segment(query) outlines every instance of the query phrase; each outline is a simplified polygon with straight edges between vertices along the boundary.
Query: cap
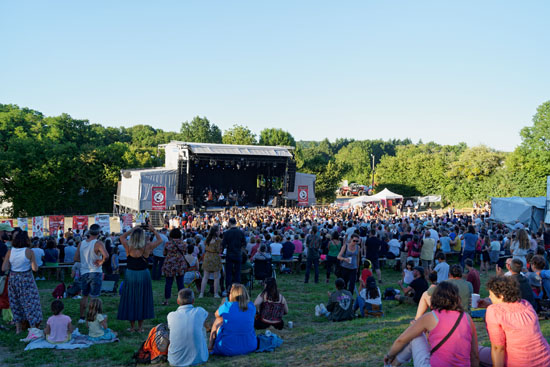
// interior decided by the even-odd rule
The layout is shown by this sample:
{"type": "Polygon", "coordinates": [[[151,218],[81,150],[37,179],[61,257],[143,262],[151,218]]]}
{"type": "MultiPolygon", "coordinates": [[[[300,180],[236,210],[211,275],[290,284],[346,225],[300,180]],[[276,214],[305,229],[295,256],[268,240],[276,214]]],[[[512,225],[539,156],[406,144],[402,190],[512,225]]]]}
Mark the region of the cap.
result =
{"type": "Polygon", "coordinates": [[[424,268],[421,266],[417,266],[413,268],[413,270],[417,270],[418,271],[422,274],[424,274],[424,268]]]}
{"type": "Polygon", "coordinates": [[[0,223],[0,231],[6,231],[10,232],[14,230],[13,229],[9,223],[0,223]]]}

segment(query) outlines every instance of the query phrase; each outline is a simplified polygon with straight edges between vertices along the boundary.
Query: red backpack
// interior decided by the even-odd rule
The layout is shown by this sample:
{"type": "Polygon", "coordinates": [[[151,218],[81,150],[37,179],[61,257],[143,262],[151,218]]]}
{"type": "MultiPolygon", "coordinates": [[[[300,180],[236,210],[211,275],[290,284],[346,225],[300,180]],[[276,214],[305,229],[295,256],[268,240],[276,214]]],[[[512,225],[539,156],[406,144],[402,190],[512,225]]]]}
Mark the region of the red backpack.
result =
{"type": "Polygon", "coordinates": [[[66,289],[64,283],[59,283],[61,284],[58,284],[52,293],[52,296],[56,299],[60,299],[64,298],[64,294],[66,289]]]}

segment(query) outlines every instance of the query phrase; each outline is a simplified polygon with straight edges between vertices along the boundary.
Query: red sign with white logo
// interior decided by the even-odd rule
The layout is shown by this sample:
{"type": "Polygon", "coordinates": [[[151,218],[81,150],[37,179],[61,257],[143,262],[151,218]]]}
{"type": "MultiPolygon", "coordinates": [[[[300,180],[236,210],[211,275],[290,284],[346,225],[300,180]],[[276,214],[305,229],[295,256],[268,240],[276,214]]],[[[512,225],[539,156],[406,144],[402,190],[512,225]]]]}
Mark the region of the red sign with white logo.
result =
{"type": "Polygon", "coordinates": [[[165,187],[152,187],[152,210],[165,210],[166,208],[166,191],[165,187]]]}
{"type": "Polygon", "coordinates": [[[57,233],[59,229],[64,230],[64,216],[50,216],[49,219],[49,232],[51,236],[57,236],[58,233],[57,233]]]}
{"type": "Polygon", "coordinates": [[[88,216],[73,216],[73,230],[77,230],[76,229],[80,230],[84,230],[88,225],[88,216]]]}
{"type": "Polygon", "coordinates": [[[298,206],[307,206],[309,201],[308,194],[308,186],[298,186],[298,190],[297,194],[298,198],[298,206]]]}

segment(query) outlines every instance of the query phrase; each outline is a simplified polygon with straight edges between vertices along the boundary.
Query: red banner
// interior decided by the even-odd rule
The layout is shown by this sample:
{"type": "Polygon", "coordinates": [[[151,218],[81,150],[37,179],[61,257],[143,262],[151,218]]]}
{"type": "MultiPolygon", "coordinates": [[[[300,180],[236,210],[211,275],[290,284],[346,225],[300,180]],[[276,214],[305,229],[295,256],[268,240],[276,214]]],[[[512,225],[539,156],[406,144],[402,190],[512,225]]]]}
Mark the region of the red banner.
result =
{"type": "Polygon", "coordinates": [[[52,236],[56,236],[58,235],[58,231],[59,229],[64,230],[64,216],[60,215],[62,216],[49,216],[49,234],[52,236]]]}
{"type": "Polygon", "coordinates": [[[133,215],[131,214],[125,213],[127,214],[122,214],[122,223],[121,228],[122,226],[123,231],[125,231],[132,228],[133,219],[133,215]]]}
{"type": "Polygon", "coordinates": [[[84,228],[88,226],[88,216],[73,216],[73,230],[80,229],[78,230],[83,230],[84,228]]]}
{"type": "Polygon", "coordinates": [[[298,190],[297,194],[298,198],[298,206],[307,206],[309,202],[308,191],[308,186],[298,186],[298,190]]]}
{"type": "Polygon", "coordinates": [[[166,208],[166,191],[165,187],[152,187],[152,210],[165,210],[166,208]]]}

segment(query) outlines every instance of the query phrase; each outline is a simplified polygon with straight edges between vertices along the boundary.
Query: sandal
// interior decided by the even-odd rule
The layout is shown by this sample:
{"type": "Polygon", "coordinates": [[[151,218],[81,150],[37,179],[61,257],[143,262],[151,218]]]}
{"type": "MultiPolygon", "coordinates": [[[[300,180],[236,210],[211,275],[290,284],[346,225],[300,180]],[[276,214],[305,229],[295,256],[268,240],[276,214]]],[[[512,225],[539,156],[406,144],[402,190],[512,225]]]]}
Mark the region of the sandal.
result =
{"type": "Polygon", "coordinates": [[[132,333],[136,332],[136,329],[130,328],[129,327],[126,331],[130,333],[132,333]]]}
{"type": "Polygon", "coordinates": [[[144,329],[142,328],[140,328],[135,331],[138,333],[143,333],[144,331],[144,329]]]}

